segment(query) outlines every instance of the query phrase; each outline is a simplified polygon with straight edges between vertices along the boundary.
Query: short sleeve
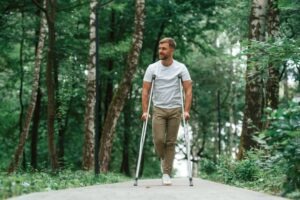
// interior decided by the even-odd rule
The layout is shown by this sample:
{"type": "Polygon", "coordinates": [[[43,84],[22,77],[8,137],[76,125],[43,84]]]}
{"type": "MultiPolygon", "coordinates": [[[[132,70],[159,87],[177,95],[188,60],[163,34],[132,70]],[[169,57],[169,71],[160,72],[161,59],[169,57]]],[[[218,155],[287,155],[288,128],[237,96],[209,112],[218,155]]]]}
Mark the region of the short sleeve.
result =
{"type": "Polygon", "coordinates": [[[143,81],[150,82],[152,82],[152,78],[153,72],[151,65],[149,65],[144,75],[143,81]]]}
{"type": "Polygon", "coordinates": [[[191,80],[191,78],[188,70],[186,66],[184,65],[183,64],[182,72],[181,73],[183,82],[184,81],[191,80]]]}

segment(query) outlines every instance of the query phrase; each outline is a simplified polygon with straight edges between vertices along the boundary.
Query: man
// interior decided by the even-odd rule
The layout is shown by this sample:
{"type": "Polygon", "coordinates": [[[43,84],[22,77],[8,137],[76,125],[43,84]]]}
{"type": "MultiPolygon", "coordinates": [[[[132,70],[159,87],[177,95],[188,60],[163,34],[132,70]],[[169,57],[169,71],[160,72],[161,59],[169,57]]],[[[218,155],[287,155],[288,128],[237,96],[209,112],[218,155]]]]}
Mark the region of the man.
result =
{"type": "Polygon", "coordinates": [[[171,185],[171,181],[170,177],[172,170],[175,153],[175,147],[177,136],[182,114],[181,103],[182,105],[179,81],[180,81],[179,76],[182,78],[182,82],[185,93],[185,102],[183,115],[187,121],[190,117],[189,111],[190,112],[192,97],[192,82],[188,71],[185,65],[173,59],[173,55],[176,45],[174,39],[170,38],[165,38],[159,41],[159,56],[160,60],[148,66],[143,80],[142,101],[142,107],[143,113],[141,119],[145,120],[149,117],[147,111],[152,79],[152,75],[156,75],[155,82],[153,89],[153,102],[154,106],[153,108],[152,129],[155,149],[161,161],[161,166],[163,175],[162,178],[163,185],[171,185]]]}

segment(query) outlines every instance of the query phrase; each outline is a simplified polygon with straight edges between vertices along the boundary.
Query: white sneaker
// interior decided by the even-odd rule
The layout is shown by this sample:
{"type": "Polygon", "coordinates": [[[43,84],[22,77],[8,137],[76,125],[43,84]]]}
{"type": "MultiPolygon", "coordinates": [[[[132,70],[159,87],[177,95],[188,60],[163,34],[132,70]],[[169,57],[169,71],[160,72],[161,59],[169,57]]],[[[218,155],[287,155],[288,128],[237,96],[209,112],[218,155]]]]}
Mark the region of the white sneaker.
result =
{"type": "Polygon", "coordinates": [[[163,174],[162,179],[162,184],[165,185],[172,185],[171,179],[169,175],[167,174],[163,174]]]}

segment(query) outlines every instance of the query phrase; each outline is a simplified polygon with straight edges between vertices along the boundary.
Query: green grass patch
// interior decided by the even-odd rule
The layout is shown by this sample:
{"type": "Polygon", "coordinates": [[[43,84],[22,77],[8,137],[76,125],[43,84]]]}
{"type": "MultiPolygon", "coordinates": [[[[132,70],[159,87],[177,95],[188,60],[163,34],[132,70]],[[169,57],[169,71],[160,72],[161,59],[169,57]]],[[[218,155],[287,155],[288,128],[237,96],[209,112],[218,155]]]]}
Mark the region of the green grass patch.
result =
{"type": "Polygon", "coordinates": [[[86,186],[100,184],[114,183],[129,180],[129,178],[124,176],[125,175],[111,173],[105,174],[100,174],[96,177],[93,172],[64,170],[55,174],[48,172],[21,173],[16,173],[8,176],[6,172],[0,172],[0,199],[5,199],[13,196],[17,196],[34,192],[48,191],[69,188],[86,186]]]}

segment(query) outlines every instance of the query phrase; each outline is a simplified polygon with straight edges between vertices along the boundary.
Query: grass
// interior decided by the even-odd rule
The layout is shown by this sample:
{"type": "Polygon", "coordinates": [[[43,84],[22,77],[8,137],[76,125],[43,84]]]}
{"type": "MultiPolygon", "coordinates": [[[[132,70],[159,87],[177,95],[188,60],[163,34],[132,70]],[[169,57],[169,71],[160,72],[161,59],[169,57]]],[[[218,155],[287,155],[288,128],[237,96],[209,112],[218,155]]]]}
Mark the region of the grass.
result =
{"type": "Polygon", "coordinates": [[[129,180],[129,178],[124,176],[125,175],[111,173],[105,174],[100,174],[96,177],[93,172],[64,170],[54,174],[50,172],[45,172],[23,173],[16,173],[8,176],[6,172],[0,172],[0,199],[4,199],[29,193],[36,192],[56,190],[68,188],[80,187],[92,185],[101,184],[114,183],[129,180]]]}

